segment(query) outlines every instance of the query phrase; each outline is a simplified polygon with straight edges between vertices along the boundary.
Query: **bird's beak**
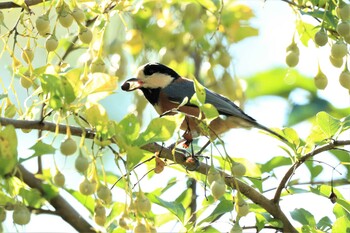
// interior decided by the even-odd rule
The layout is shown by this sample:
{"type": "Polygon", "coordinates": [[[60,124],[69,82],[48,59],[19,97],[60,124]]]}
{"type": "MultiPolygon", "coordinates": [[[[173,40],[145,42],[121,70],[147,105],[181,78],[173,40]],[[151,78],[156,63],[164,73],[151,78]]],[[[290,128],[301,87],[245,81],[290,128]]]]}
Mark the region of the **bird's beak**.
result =
{"type": "Polygon", "coordinates": [[[127,91],[131,91],[141,88],[143,83],[142,81],[136,78],[132,78],[128,80],[124,82],[124,83],[121,87],[122,90],[127,91]]]}

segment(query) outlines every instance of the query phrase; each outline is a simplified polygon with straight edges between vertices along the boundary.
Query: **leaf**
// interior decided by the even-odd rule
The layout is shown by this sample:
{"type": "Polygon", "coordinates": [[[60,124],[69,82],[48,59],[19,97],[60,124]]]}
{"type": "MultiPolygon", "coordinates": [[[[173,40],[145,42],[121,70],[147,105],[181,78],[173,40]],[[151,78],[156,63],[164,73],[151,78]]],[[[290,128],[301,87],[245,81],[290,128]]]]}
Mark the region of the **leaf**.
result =
{"type": "Polygon", "coordinates": [[[305,22],[301,20],[297,20],[296,23],[296,28],[300,36],[300,40],[306,48],[307,46],[308,48],[308,42],[313,39],[316,32],[316,30],[314,30],[315,26],[311,24],[305,22]]]}
{"type": "Polygon", "coordinates": [[[322,218],[318,221],[318,222],[316,226],[318,227],[316,228],[324,231],[328,231],[333,228],[332,227],[333,224],[330,218],[326,216],[322,218]]]}
{"type": "Polygon", "coordinates": [[[82,98],[88,97],[88,101],[91,102],[95,103],[103,98],[107,96],[114,91],[117,87],[117,78],[116,76],[112,76],[104,73],[93,73],[86,84],[82,87],[84,91],[83,90],[82,98]]]}
{"type": "Polygon", "coordinates": [[[198,223],[199,226],[204,223],[210,223],[214,222],[217,218],[224,214],[232,211],[233,209],[233,204],[232,200],[222,199],[212,212],[205,218],[198,223]]]}
{"type": "Polygon", "coordinates": [[[322,111],[323,112],[319,112],[316,116],[316,120],[317,124],[321,130],[325,135],[328,139],[333,137],[341,127],[341,123],[340,120],[336,119],[327,113],[322,111]]]}
{"type": "Polygon", "coordinates": [[[17,163],[18,154],[17,147],[18,143],[17,136],[15,129],[13,125],[8,125],[1,131],[0,132],[0,176],[2,176],[7,174],[11,172],[15,167],[17,163]]]}
{"type": "Polygon", "coordinates": [[[291,165],[291,159],[287,157],[281,156],[276,156],[274,157],[265,163],[261,165],[261,171],[262,173],[267,172],[269,173],[270,172],[274,169],[281,166],[291,165]]]}
{"type": "Polygon", "coordinates": [[[126,141],[127,142],[131,144],[132,142],[136,140],[140,133],[140,124],[137,118],[134,114],[128,114],[121,120],[117,126],[117,133],[121,134],[122,136],[126,141]]]}
{"type": "Polygon", "coordinates": [[[350,219],[348,215],[344,215],[336,219],[336,220],[333,225],[332,230],[332,232],[344,232],[349,233],[350,231],[350,219]]]}
{"type": "Polygon", "coordinates": [[[284,130],[283,128],[283,133],[286,139],[290,142],[297,147],[300,145],[300,139],[297,133],[294,129],[290,128],[285,128],[284,130]]]}
{"type": "Polygon", "coordinates": [[[149,152],[141,149],[141,148],[133,146],[131,146],[124,148],[126,149],[127,157],[127,166],[129,170],[132,170],[142,159],[148,155],[148,157],[151,157],[152,155],[153,154],[149,152]]]}
{"type": "Polygon", "coordinates": [[[197,79],[196,79],[193,80],[195,89],[195,95],[191,98],[190,103],[192,103],[198,106],[200,106],[204,104],[206,99],[206,94],[205,87],[199,83],[197,79]],[[192,98],[195,97],[194,99],[192,98]]]}
{"type": "Polygon", "coordinates": [[[40,156],[46,154],[53,154],[55,153],[55,149],[52,145],[45,143],[40,140],[35,144],[30,149],[34,150],[34,154],[31,156],[40,156]]]}
{"type": "Polygon", "coordinates": [[[295,210],[291,211],[291,215],[293,219],[299,222],[303,225],[307,225],[311,227],[314,227],[316,224],[314,217],[310,212],[302,208],[296,208],[295,210]]]}
{"type": "Polygon", "coordinates": [[[147,144],[147,143],[158,142],[163,142],[169,139],[173,136],[174,132],[178,131],[184,119],[184,114],[177,114],[175,115],[170,115],[172,116],[167,115],[160,118],[156,118],[152,120],[145,131],[140,134],[138,138],[135,142],[135,145],[141,146],[147,144]]]}
{"type": "Polygon", "coordinates": [[[181,203],[174,202],[170,202],[166,201],[155,195],[151,193],[146,194],[146,195],[151,202],[165,208],[170,212],[176,216],[181,223],[184,223],[185,209],[181,203]]]}
{"type": "Polygon", "coordinates": [[[84,195],[77,191],[72,189],[66,189],[67,193],[68,192],[78,201],[92,214],[94,213],[95,201],[91,196],[88,196],[84,195]]]}
{"type": "Polygon", "coordinates": [[[200,110],[204,113],[205,117],[205,120],[208,126],[210,123],[210,122],[220,116],[217,110],[212,104],[207,103],[200,106],[200,110]]]}
{"type": "Polygon", "coordinates": [[[19,163],[21,163],[25,161],[29,160],[35,157],[44,155],[45,154],[54,154],[56,150],[52,145],[48,144],[45,143],[40,140],[30,148],[28,149],[34,150],[34,153],[29,157],[25,158],[21,158],[19,159],[19,163]]]}
{"type": "Polygon", "coordinates": [[[125,203],[115,202],[114,202],[111,209],[110,213],[108,215],[106,220],[106,224],[107,226],[111,224],[112,222],[116,220],[119,215],[124,211],[125,203]]]}
{"type": "Polygon", "coordinates": [[[45,201],[42,197],[40,192],[39,191],[39,190],[32,188],[34,189],[27,190],[23,188],[21,188],[19,192],[19,195],[27,202],[29,206],[37,208],[40,208],[41,206],[45,201]]]}
{"type": "Polygon", "coordinates": [[[214,5],[214,1],[208,0],[198,0],[199,5],[200,4],[205,8],[212,12],[218,11],[217,10],[217,8],[215,4],[214,5]]]}

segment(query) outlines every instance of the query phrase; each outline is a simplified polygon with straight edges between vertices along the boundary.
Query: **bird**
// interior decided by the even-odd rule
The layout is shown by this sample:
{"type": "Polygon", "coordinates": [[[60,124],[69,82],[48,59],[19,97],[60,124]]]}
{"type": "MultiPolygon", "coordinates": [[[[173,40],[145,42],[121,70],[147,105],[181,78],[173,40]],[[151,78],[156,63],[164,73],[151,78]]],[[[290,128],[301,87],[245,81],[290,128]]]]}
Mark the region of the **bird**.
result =
{"type": "MultiPolygon", "coordinates": [[[[156,62],[150,62],[141,66],[137,69],[134,77],[127,80],[122,84],[121,89],[128,92],[140,89],[144,96],[155,109],[158,114],[162,115],[166,113],[170,113],[175,109],[180,112],[185,113],[185,119],[180,128],[191,135],[189,138],[195,138],[203,134],[197,117],[201,116],[199,107],[189,102],[183,102],[187,97],[188,101],[195,93],[195,85],[193,81],[181,76],[175,71],[166,65],[156,62]]],[[[284,137],[265,126],[259,123],[252,117],[247,114],[228,98],[204,87],[206,94],[205,103],[209,103],[215,107],[219,113],[219,117],[210,122],[209,127],[212,136],[216,137],[233,128],[249,128],[254,127],[268,132],[286,142],[287,141],[284,137]]]]}

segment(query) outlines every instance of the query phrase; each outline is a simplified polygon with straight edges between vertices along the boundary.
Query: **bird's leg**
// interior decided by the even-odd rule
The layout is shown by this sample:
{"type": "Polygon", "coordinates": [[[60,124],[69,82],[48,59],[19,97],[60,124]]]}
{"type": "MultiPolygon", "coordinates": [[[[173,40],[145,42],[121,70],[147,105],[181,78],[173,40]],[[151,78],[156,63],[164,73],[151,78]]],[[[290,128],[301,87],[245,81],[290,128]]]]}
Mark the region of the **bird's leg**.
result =
{"type": "MultiPolygon", "coordinates": [[[[183,137],[185,140],[183,147],[186,148],[188,148],[191,143],[192,143],[193,139],[192,132],[191,134],[191,129],[189,124],[189,120],[187,116],[186,115],[185,119],[187,126],[187,128],[183,135],[183,137]]],[[[192,153],[193,151],[193,146],[192,148],[192,153]]]]}

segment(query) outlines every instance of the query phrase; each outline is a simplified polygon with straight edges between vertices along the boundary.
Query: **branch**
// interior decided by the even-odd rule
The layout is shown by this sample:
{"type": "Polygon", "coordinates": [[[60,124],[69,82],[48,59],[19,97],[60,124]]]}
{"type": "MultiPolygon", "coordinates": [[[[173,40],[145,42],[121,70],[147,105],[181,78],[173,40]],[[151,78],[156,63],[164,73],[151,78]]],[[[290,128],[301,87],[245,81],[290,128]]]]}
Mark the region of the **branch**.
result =
{"type": "MultiPolygon", "coordinates": [[[[51,205],[56,209],[55,214],[59,215],[63,219],[73,227],[79,232],[95,232],[92,225],[89,224],[86,220],[81,217],[80,213],[75,210],[71,205],[72,204],[68,202],[60,195],[58,195],[48,200],[51,205]]],[[[21,165],[17,165],[18,170],[15,175],[19,178],[23,180],[27,185],[40,191],[43,196],[47,196],[46,192],[43,188],[43,184],[42,180],[38,179],[21,165]]]]}
{"type": "Polygon", "coordinates": [[[312,157],[323,152],[330,150],[335,149],[339,146],[341,146],[350,145],[350,140],[337,141],[333,140],[328,143],[317,148],[301,157],[296,163],[294,163],[286,173],[279,184],[273,199],[273,202],[277,204],[279,202],[282,191],[286,186],[287,183],[290,178],[294,173],[297,168],[307,160],[312,157]]]}
{"type": "MultiPolygon", "coordinates": [[[[11,2],[1,2],[0,5],[0,9],[4,9],[17,8],[22,8],[24,7],[16,4],[17,3],[11,2]]],[[[45,2],[44,0],[26,0],[24,1],[26,5],[27,6],[31,6],[39,4],[45,2]]]]}
{"type": "MultiPolygon", "coordinates": [[[[275,197],[272,201],[268,199],[249,185],[239,180],[238,180],[226,173],[222,173],[223,177],[225,177],[225,183],[230,187],[236,189],[236,183],[240,192],[252,201],[263,208],[275,218],[280,220],[283,224],[283,228],[284,232],[297,232],[281,209],[276,201],[276,196],[280,197],[281,190],[284,188],[286,183],[297,167],[298,167],[309,158],[315,155],[328,150],[334,149],[338,146],[350,145],[350,140],[346,140],[342,141],[334,141],[318,148],[300,158],[300,160],[290,168],[282,180],[280,185],[277,189],[275,197]]],[[[56,128],[56,124],[49,122],[18,120],[6,118],[0,118],[0,124],[5,125],[12,124],[15,128],[30,129],[38,129],[55,132],[56,128]]],[[[142,149],[152,152],[162,152],[159,156],[175,162],[186,167],[186,155],[178,152],[177,151],[174,155],[171,150],[163,147],[155,143],[152,143],[142,146],[142,149]]],[[[93,139],[95,135],[94,131],[90,129],[83,129],[79,127],[70,126],[71,133],[75,136],[81,136],[84,131],[86,132],[86,138],[93,139]]],[[[210,166],[204,163],[201,163],[196,171],[202,174],[206,175],[209,170],[210,166]]],[[[66,125],[57,125],[59,133],[64,134],[66,133],[66,125]]]]}

